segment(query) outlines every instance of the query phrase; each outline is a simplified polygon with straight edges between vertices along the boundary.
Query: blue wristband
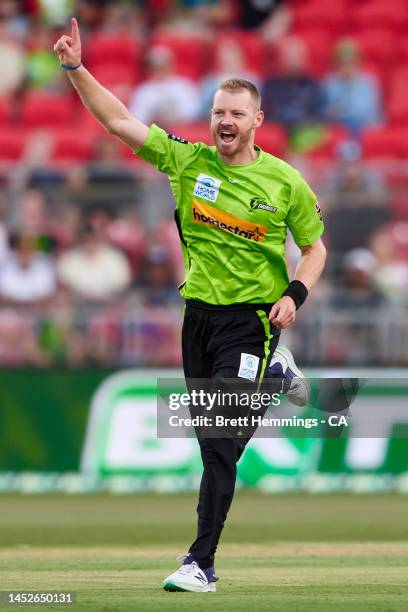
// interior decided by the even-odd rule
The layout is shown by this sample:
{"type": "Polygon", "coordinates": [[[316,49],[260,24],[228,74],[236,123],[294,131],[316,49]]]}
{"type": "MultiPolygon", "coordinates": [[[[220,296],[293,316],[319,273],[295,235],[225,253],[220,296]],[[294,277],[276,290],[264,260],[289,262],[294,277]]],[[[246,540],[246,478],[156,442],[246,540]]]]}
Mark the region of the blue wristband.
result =
{"type": "Polygon", "coordinates": [[[76,70],[83,65],[81,61],[78,65],[74,66],[69,66],[65,64],[61,63],[60,65],[63,69],[72,71],[76,70]]]}

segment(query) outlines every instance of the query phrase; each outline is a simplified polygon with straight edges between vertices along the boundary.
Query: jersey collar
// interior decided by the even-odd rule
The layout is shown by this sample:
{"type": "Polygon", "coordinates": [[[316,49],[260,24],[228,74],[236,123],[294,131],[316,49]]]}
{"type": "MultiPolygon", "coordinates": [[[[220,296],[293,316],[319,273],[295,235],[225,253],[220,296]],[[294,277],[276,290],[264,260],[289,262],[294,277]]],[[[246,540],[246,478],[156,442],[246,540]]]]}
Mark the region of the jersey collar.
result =
{"type": "Polygon", "coordinates": [[[215,147],[216,158],[217,162],[224,170],[227,169],[230,171],[235,169],[239,169],[252,168],[256,165],[261,162],[264,156],[264,151],[258,146],[254,144],[254,148],[258,153],[257,159],[247,164],[229,164],[224,162],[220,157],[217,149],[215,147]]]}

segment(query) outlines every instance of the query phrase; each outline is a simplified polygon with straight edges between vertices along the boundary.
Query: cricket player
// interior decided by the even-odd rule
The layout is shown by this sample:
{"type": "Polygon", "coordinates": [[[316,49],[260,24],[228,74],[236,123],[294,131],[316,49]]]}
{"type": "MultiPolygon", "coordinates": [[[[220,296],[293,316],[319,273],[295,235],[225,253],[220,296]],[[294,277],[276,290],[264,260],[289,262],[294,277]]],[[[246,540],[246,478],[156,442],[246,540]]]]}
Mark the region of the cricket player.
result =
{"type": "MultiPolygon", "coordinates": [[[[322,242],[323,224],[317,198],[297,171],[285,162],[263,151],[254,144],[255,131],[264,121],[259,91],[252,83],[238,78],[225,81],[215,94],[211,117],[211,130],[215,146],[189,142],[166,132],[154,124],[149,127],[130,114],[123,104],[97,81],[81,63],[81,42],[77,21],[72,19],[70,36],[63,35],[54,46],[60,62],[85,106],[107,130],[132,148],[137,155],[168,175],[176,204],[175,216],[185,261],[186,277],[180,290],[186,304],[182,334],[183,362],[186,379],[207,379],[228,390],[228,380],[244,381],[258,389],[268,372],[278,371],[285,378],[299,382],[302,376],[288,350],[278,344],[280,331],[294,323],[297,310],[303,303],[322,272],[327,252],[322,242]],[[285,255],[285,242],[288,228],[302,253],[294,277],[289,283],[285,255]]],[[[237,463],[249,439],[237,433],[226,437],[198,437],[204,469],[199,493],[197,537],[181,560],[181,567],[164,581],[164,589],[171,591],[214,592],[216,581],[214,559],[218,543],[234,493],[237,463]]],[[[294,403],[303,391],[299,386],[290,389],[294,403]]]]}

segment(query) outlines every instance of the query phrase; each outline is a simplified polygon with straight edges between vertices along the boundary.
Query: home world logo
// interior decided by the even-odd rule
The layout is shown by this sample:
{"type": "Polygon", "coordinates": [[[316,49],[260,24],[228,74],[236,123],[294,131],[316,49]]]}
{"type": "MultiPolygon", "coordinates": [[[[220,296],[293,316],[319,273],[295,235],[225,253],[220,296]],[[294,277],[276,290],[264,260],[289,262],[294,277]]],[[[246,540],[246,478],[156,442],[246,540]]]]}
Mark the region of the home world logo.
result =
{"type": "Polygon", "coordinates": [[[219,189],[221,184],[221,180],[215,178],[207,175],[201,172],[197,178],[193,194],[199,197],[207,200],[213,202],[217,200],[219,193],[219,189]]]}

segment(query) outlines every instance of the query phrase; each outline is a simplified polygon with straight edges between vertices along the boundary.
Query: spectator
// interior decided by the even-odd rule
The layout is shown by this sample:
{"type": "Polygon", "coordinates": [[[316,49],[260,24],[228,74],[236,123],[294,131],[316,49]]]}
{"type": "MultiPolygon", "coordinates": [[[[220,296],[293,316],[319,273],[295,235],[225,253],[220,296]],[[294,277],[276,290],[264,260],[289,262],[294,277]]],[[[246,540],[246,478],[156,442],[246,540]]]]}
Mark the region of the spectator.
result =
{"type": "Polygon", "coordinates": [[[51,364],[47,355],[39,346],[37,342],[35,321],[32,317],[18,313],[11,309],[2,309],[0,312],[0,366],[11,367],[33,366],[38,367],[46,367],[51,364]]]}
{"type": "Polygon", "coordinates": [[[24,76],[24,54],[21,46],[10,33],[7,26],[7,23],[0,13],[0,63],[1,67],[0,76],[0,96],[11,93],[15,93],[21,87],[24,76]]]}
{"type": "Polygon", "coordinates": [[[382,117],[381,109],[380,90],[377,80],[373,75],[361,70],[361,60],[359,47],[353,39],[344,39],[336,45],[334,52],[335,72],[327,77],[323,84],[326,101],[326,116],[329,121],[343,124],[353,133],[358,133],[361,129],[380,122],[382,117]]]}
{"type": "Polygon", "coordinates": [[[377,362],[379,338],[379,329],[386,330],[392,316],[387,307],[387,302],[374,283],[374,274],[376,267],[376,260],[373,254],[367,249],[358,248],[347,253],[343,260],[343,286],[336,286],[333,290],[329,304],[334,311],[331,321],[331,332],[328,339],[330,360],[350,365],[370,365],[377,362]]]}
{"type": "Polygon", "coordinates": [[[288,31],[291,21],[291,14],[283,0],[241,0],[237,3],[237,27],[249,30],[260,30],[264,37],[270,41],[277,41],[288,31]]]}
{"type": "Polygon", "coordinates": [[[180,300],[175,275],[175,271],[171,264],[170,256],[164,247],[157,244],[149,247],[146,251],[143,264],[141,268],[142,272],[137,283],[143,290],[143,295],[147,304],[152,306],[167,305],[170,301],[180,300]]]}
{"type": "Polygon", "coordinates": [[[47,205],[45,197],[41,191],[34,189],[28,189],[23,192],[18,201],[17,211],[18,225],[21,229],[22,234],[32,237],[35,240],[37,249],[46,252],[51,252],[59,245],[61,238],[64,243],[62,235],[64,230],[47,211],[47,205]]]}
{"type": "Polygon", "coordinates": [[[336,273],[340,271],[339,265],[346,252],[359,247],[367,247],[370,239],[376,229],[390,219],[389,195],[385,181],[379,170],[375,170],[366,166],[361,159],[361,146],[357,143],[349,141],[341,144],[337,151],[339,160],[327,182],[324,189],[326,230],[333,256],[331,262],[332,271],[336,273]]]}
{"type": "Polygon", "coordinates": [[[158,46],[150,49],[146,58],[149,76],[147,80],[136,88],[132,95],[129,107],[131,112],[146,124],[157,122],[162,128],[178,122],[188,122],[194,120],[199,115],[200,105],[198,90],[195,84],[187,78],[179,76],[174,73],[174,57],[172,51],[166,47],[158,46]]]}
{"type": "MultiPolygon", "coordinates": [[[[18,39],[23,40],[27,34],[29,23],[26,13],[28,12],[26,7],[23,8],[21,0],[1,0],[0,5],[0,20],[6,25],[9,35],[18,39]]],[[[4,69],[3,65],[2,69],[4,69]]]]}
{"type": "Polygon", "coordinates": [[[137,217],[132,209],[129,207],[117,216],[108,208],[101,206],[97,206],[90,211],[88,216],[89,222],[99,241],[108,243],[118,248],[121,252],[125,253],[132,270],[132,278],[139,272],[144,254],[145,244],[144,230],[138,222],[137,217]]]}
{"type": "Polygon", "coordinates": [[[93,31],[102,28],[104,23],[107,8],[108,0],[79,0],[77,3],[77,14],[80,22],[85,31],[93,31]]]}
{"type": "Polygon", "coordinates": [[[6,228],[2,222],[0,220],[0,265],[7,255],[8,249],[7,231],[6,228]]]}
{"type": "Polygon", "coordinates": [[[109,227],[109,238],[110,242],[126,254],[132,270],[132,276],[135,277],[139,272],[143,256],[145,245],[145,229],[139,222],[134,211],[128,208],[122,214],[112,221],[109,227]]]}
{"type": "Polygon", "coordinates": [[[168,366],[179,366],[181,362],[181,354],[179,338],[181,332],[179,322],[179,318],[172,308],[164,308],[154,304],[147,304],[146,312],[143,313],[143,318],[140,327],[140,339],[143,353],[143,361],[146,365],[158,367],[164,364],[168,366]]]}
{"type": "Polygon", "coordinates": [[[93,158],[91,162],[85,165],[75,167],[68,173],[68,183],[72,191],[71,195],[77,200],[88,205],[107,207],[116,207],[122,204],[136,203],[138,192],[138,185],[134,172],[132,172],[123,164],[121,143],[117,140],[105,135],[101,135],[96,140],[93,158]]]}
{"type": "Polygon", "coordinates": [[[384,299],[381,293],[375,288],[374,281],[374,275],[376,267],[376,260],[372,252],[367,249],[361,248],[356,248],[347,253],[343,260],[344,282],[342,287],[336,287],[332,295],[331,303],[334,308],[351,310],[363,308],[370,309],[375,309],[381,307],[384,303],[384,299]]]}
{"type": "Polygon", "coordinates": [[[46,208],[46,203],[44,195],[40,191],[33,189],[28,189],[21,194],[18,205],[19,219],[19,225],[22,227],[23,233],[32,236],[41,235],[47,232],[48,218],[46,208]]]}
{"type": "Polygon", "coordinates": [[[302,39],[295,37],[290,37],[279,47],[279,74],[273,75],[265,82],[263,90],[263,106],[266,120],[282,123],[291,133],[296,128],[321,122],[323,118],[323,97],[321,88],[318,81],[307,74],[308,50],[302,39]]]}
{"type": "Polygon", "coordinates": [[[66,80],[60,67],[58,59],[53,51],[53,43],[55,36],[52,30],[43,25],[37,25],[31,32],[28,55],[26,57],[26,63],[27,83],[29,87],[39,89],[46,90],[50,92],[59,92],[66,89],[66,80]]]}
{"type": "Polygon", "coordinates": [[[259,87],[260,83],[259,77],[253,73],[246,70],[243,52],[239,44],[233,40],[226,40],[218,45],[215,61],[216,65],[216,70],[204,78],[201,83],[202,94],[201,92],[202,103],[201,114],[207,118],[212,105],[213,97],[215,92],[224,80],[235,77],[244,78],[253,82],[259,87]]]}
{"type": "Polygon", "coordinates": [[[38,8],[40,14],[39,16],[42,22],[47,24],[49,26],[64,26],[75,11],[75,9],[71,0],[37,0],[38,8]]]}
{"type": "Polygon", "coordinates": [[[216,30],[233,24],[235,13],[234,7],[231,0],[151,0],[148,5],[150,27],[161,33],[188,35],[194,32],[194,35],[205,38],[213,36],[216,30]]]}
{"type": "Polygon", "coordinates": [[[107,32],[124,33],[135,37],[142,38],[144,34],[146,15],[146,7],[141,6],[141,3],[129,2],[111,2],[107,4],[104,14],[104,20],[102,29],[107,32]]]}
{"type": "Polygon", "coordinates": [[[408,224],[400,223],[383,226],[379,228],[372,238],[370,246],[377,260],[377,265],[374,275],[374,279],[377,287],[387,298],[391,303],[403,305],[408,304],[408,262],[406,257],[403,252],[398,253],[398,233],[405,234],[405,241],[408,242],[408,224]]]}
{"type": "Polygon", "coordinates": [[[11,238],[11,251],[0,267],[0,294],[3,300],[18,304],[26,304],[39,302],[53,296],[56,290],[56,280],[54,266],[51,259],[47,256],[36,251],[36,241],[30,236],[16,235],[11,238]]]}
{"type": "Polygon", "coordinates": [[[184,280],[185,276],[185,271],[184,260],[180,244],[178,229],[176,223],[169,223],[168,220],[162,220],[156,227],[154,231],[153,238],[154,241],[166,249],[172,269],[175,275],[177,285],[181,284],[184,280]]]}
{"type": "Polygon", "coordinates": [[[58,263],[58,275],[61,283],[79,297],[89,300],[100,301],[106,301],[123,291],[130,285],[131,275],[129,265],[125,256],[100,238],[91,225],[87,224],[82,229],[79,246],[69,250],[62,255],[58,263]]]}

